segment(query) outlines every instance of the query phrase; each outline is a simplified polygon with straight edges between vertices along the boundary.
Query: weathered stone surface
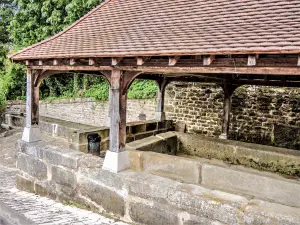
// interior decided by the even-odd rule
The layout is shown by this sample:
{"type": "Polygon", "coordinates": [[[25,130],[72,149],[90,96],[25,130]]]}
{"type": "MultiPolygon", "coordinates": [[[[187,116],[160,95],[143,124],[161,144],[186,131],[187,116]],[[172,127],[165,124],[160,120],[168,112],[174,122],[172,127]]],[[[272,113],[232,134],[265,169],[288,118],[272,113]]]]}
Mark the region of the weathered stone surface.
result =
{"type": "Polygon", "coordinates": [[[118,173],[118,174],[110,172],[106,170],[98,169],[92,170],[94,169],[84,169],[86,170],[82,170],[81,173],[82,175],[92,179],[93,180],[100,182],[106,186],[115,188],[116,189],[122,190],[124,184],[122,174],[118,173]]]}
{"type": "Polygon", "coordinates": [[[292,206],[300,207],[300,197],[299,193],[300,189],[300,183],[296,181],[284,179],[283,178],[279,179],[279,177],[268,177],[267,175],[251,173],[250,171],[245,172],[243,171],[211,165],[203,165],[202,170],[202,184],[211,187],[215,188],[219,188],[231,191],[238,191],[244,193],[250,194],[255,196],[269,199],[276,202],[292,206]]]}
{"type": "Polygon", "coordinates": [[[112,190],[94,182],[88,179],[82,179],[80,182],[80,192],[82,196],[87,197],[102,207],[108,212],[110,213],[114,213],[116,215],[124,216],[125,212],[125,202],[122,196],[121,196],[112,190]]]}
{"type": "Polygon", "coordinates": [[[222,160],[231,164],[242,165],[253,168],[263,170],[274,172],[278,172],[283,174],[296,176],[300,176],[300,152],[292,150],[267,146],[246,143],[227,140],[222,140],[214,138],[205,137],[200,135],[192,134],[187,134],[176,132],[180,141],[180,151],[181,151],[187,154],[210,159],[212,158],[222,160]]]}
{"type": "Polygon", "coordinates": [[[148,174],[140,173],[130,173],[128,171],[126,175],[124,174],[129,193],[131,195],[141,197],[139,198],[154,200],[158,202],[162,202],[165,203],[167,199],[168,195],[169,189],[173,188],[176,184],[176,182],[175,181],[156,176],[148,174]]]}
{"type": "Polygon", "coordinates": [[[249,225],[256,224],[262,224],[283,225],[281,224],[288,225],[299,225],[300,223],[300,209],[298,208],[290,207],[273,203],[263,201],[259,200],[251,200],[249,204],[245,209],[245,224],[249,225]]]}
{"type": "Polygon", "coordinates": [[[52,180],[57,183],[65,186],[70,187],[74,189],[76,186],[76,177],[74,172],[70,170],[63,168],[59,166],[52,166],[52,180]]]}
{"type": "Polygon", "coordinates": [[[21,140],[19,141],[18,142],[18,148],[19,152],[21,152],[28,155],[34,156],[36,158],[43,159],[44,155],[44,151],[45,147],[42,142],[40,142],[33,144],[27,143],[21,140]]]}
{"type": "Polygon", "coordinates": [[[40,180],[47,179],[47,166],[42,161],[27,155],[23,153],[21,153],[18,155],[17,166],[18,168],[23,171],[36,178],[40,180]]]}
{"type": "MultiPolygon", "coordinates": [[[[230,139],[276,146],[299,149],[299,131],[300,133],[299,122],[300,114],[298,102],[299,102],[299,90],[287,88],[264,87],[252,86],[241,86],[234,91],[232,104],[231,115],[230,139]]],[[[223,101],[224,95],[220,86],[215,84],[190,83],[175,82],[167,86],[165,101],[165,107],[168,119],[173,119],[176,123],[179,122],[186,126],[188,133],[196,133],[218,137],[221,133],[221,126],[223,111],[223,101]]]]}
{"type": "Polygon", "coordinates": [[[65,151],[67,152],[60,152],[53,149],[50,149],[45,151],[44,156],[45,160],[54,165],[59,165],[73,169],[76,169],[78,165],[78,160],[80,155],[76,155],[66,154],[64,153],[68,153],[68,150],[65,151]]]}
{"type": "Polygon", "coordinates": [[[78,166],[81,168],[102,168],[104,160],[105,159],[96,156],[84,154],[82,157],[81,156],[78,162],[78,166]]]}
{"type": "Polygon", "coordinates": [[[138,151],[132,150],[130,150],[128,154],[129,155],[130,163],[130,168],[135,171],[139,172],[143,171],[142,157],[143,153],[138,151]]]}
{"type": "Polygon", "coordinates": [[[183,221],[183,225],[225,225],[225,224],[218,221],[212,220],[209,219],[204,217],[199,217],[195,216],[191,215],[193,216],[189,216],[189,219],[183,221]]]}
{"type": "Polygon", "coordinates": [[[176,136],[172,133],[164,135],[160,134],[156,136],[150,136],[150,137],[135,141],[127,144],[127,146],[131,149],[133,149],[141,151],[149,151],[161,153],[170,154],[175,155],[177,151],[177,140],[176,136]]]}
{"type": "Polygon", "coordinates": [[[173,179],[187,183],[192,183],[197,184],[201,182],[200,178],[201,176],[201,164],[194,161],[190,159],[183,158],[175,156],[171,156],[159,154],[159,153],[148,152],[143,154],[142,161],[143,169],[145,172],[165,177],[173,179]]]}
{"type": "MultiPolygon", "coordinates": [[[[108,113],[109,109],[109,105],[107,101],[100,102],[89,98],[74,99],[69,99],[50,101],[40,101],[40,115],[64,120],[71,121],[78,123],[88,124],[92,126],[108,126],[109,124],[108,113]]],[[[143,111],[147,112],[147,119],[155,119],[156,103],[156,99],[143,100],[139,100],[129,99],[127,105],[127,121],[137,121],[139,113],[143,111]]]]}
{"type": "Polygon", "coordinates": [[[179,220],[177,216],[174,212],[174,208],[173,210],[168,207],[164,209],[157,204],[151,205],[147,205],[144,203],[140,203],[130,202],[129,207],[129,213],[132,220],[138,223],[150,225],[159,225],[157,224],[166,225],[179,225],[179,220]]]}
{"type": "Polygon", "coordinates": [[[229,194],[224,192],[220,192],[216,193],[202,187],[194,185],[182,184],[183,185],[178,185],[176,189],[170,189],[168,196],[168,200],[171,205],[179,209],[200,217],[205,217],[210,219],[219,221],[223,223],[234,224],[238,224],[243,214],[240,208],[244,207],[249,201],[245,198],[240,196],[229,194]]]}
{"type": "Polygon", "coordinates": [[[52,199],[56,200],[56,199],[58,192],[56,186],[56,185],[53,181],[47,180],[45,181],[39,182],[35,182],[35,193],[42,196],[46,196],[52,199]]]}
{"type": "Polygon", "coordinates": [[[30,192],[34,192],[34,181],[33,181],[29,179],[27,179],[19,175],[17,175],[16,178],[16,183],[17,187],[21,190],[24,190],[30,192]]]}

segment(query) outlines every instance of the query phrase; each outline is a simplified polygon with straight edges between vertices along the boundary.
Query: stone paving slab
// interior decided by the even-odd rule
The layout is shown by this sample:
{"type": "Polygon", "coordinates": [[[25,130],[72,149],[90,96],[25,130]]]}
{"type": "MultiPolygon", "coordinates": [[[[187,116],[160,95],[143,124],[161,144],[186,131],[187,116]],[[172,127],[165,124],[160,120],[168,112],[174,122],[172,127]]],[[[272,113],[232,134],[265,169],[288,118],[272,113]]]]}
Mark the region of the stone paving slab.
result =
{"type": "Polygon", "coordinates": [[[8,207],[12,210],[10,211],[15,213],[14,217],[23,216],[32,221],[36,224],[45,225],[117,225],[126,225],[126,223],[116,221],[112,219],[106,218],[96,213],[71,206],[67,206],[45,197],[41,197],[34,194],[21,191],[15,188],[15,177],[18,170],[0,166],[0,201],[6,208],[8,207]]]}

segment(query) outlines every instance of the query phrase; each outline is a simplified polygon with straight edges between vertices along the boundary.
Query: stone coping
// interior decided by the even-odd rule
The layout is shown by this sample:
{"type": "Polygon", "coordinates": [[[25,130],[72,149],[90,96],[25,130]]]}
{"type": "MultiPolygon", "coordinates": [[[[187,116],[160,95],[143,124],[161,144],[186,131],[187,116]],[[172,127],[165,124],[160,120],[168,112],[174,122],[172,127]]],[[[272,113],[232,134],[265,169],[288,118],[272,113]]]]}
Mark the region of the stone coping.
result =
{"type": "Polygon", "coordinates": [[[17,164],[20,172],[17,178],[17,184],[19,188],[66,202],[71,201],[100,213],[108,215],[135,224],[161,224],[172,225],[205,224],[269,224],[271,220],[273,224],[283,224],[287,225],[300,224],[299,208],[291,207],[266,201],[204,187],[200,185],[183,183],[175,180],[143,172],[136,172],[132,170],[127,170],[117,174],[106,171],[101,169],[103,163],[102,159],[91,155],[51,146],[46,146],[41,143],[33,145],[20,142],[18,159],[17,164]]]}
{"type": "Polygon", "coordinates": [[[257,144],[253,144],[236,141],[205,137],[200,135],[175,132],[179,140],[179,147],[178,151],[188,155],[200,157],[200,158],[215,159],[221,160],[234,165],[242,165],[264,171],[274,172],[289,176],[300,177],[300,151],[282,148],[268,146],[257,144]]]}
{"type": "MultiPolygon", "coordinates": [[[[169,152],[165,150],[170,146],[173,150],[181,143],[177,143],[178,132],[169,132],[137,141],[127,144],[127,149],[131,151],[129,153],[131,164],[131,168],[138,172],[145,172],[173,179],[186,183],[202,185],[212,188],[224,190],[234,193],[242,194],[264,199],[286,205],[300,207],[300,178],[291,179],[287,179],[278,174],[262,171],[241,166],[227,164],[218,160],[210,160],[184,154],[173,151],[169,152]]],[[[300,162],[300,158],[296,159],[300,162]]],[[[275,154],[278,155],[277,151],[275,154]]]]}

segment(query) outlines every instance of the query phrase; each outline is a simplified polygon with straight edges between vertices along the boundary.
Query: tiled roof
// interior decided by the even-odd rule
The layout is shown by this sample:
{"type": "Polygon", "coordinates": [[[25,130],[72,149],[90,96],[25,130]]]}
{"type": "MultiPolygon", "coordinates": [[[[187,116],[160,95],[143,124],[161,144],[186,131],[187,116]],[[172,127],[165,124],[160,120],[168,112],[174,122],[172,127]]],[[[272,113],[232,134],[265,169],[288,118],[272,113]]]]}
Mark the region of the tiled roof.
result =
{"type": "Polygon", "coordinates": [[[219,54],[276,53],[300,53],[300,0],[294,0],[172,0],[108,0],[86,15],[65,31],[47,40],[27,48],[11,56],[14,60],[52,58],[138,56],[171,55],[219,54]]]}

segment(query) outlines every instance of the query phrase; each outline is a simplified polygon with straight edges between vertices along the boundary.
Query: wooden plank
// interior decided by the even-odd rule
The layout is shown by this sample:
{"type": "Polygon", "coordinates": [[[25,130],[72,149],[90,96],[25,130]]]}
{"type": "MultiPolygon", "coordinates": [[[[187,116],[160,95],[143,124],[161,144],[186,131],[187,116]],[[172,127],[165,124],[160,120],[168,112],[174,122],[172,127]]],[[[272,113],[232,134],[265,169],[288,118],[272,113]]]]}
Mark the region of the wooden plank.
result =
{"type": "Polygon", "coordinates": [[[204,66],[208,66],[211,65],[215,58],[215,55],[211,55],[209,56],[204,56],[203,59],[203,64],[204,66]]]}
{"type": "Polygon", "coordinates": [[[233,74],[246,74],[269,75],[291,75],[291,76],[295,75],[300,76],[300,67],[166,67],[128,66],[119,66],[115,67],[107,66],[50,66],[31,66],[32,69],[52,70],[67,71],[91,71],[108,70],[112,70],[115,68],[120,70],[131,71],[138,71],[146,73],[156,73],[167,74],[186,73],[215,74],[226,74],[224,75],[233,74]]]}
{"type": "Polygon", "coordinates": [[[175,66],[179,60],[180,58],[180,56],[170,56],[169,59],[169,66],[175,66]]]}

